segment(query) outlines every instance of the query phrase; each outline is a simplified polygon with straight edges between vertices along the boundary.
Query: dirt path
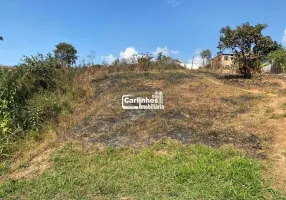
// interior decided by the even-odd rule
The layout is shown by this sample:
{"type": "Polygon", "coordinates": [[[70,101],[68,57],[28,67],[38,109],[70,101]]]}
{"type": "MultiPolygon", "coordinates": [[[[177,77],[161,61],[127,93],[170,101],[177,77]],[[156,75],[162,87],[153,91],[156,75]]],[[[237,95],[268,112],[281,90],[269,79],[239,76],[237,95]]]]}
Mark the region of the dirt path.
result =
{"type": "MultiPolygon", "coordinates": [[[[286,181],[286,115],[286,107],[285,109],[286,101],[286,97],[277,97],[279,96],[271,98],[271,104],[270,102],[269,106],[273,111],[273,117],[270,119],[268,121],[269,126],[273,126],[276,132],[273,148],[273,151],[271,152],[270,159],[274,161],[275,161],[274,172],[274,176],[275,174],[278,186],[285,189],[286,181]]],[[[281,82],[283,88],[286,89],[286,84],[283,82],[281,82]]]]}
{"type": "MultiPolygon", "coordinates": [[[[286,181],[286,115],[286,97],[282,97],[276,94],[270,93],[266,93],[262,91],[257,89],[253,89],[249,90],[248,89],[239,88],[239,90],[251,93],[257,95],[261,94],[265,94],[269,97],[269,101],[268,108],[265,107],[264,103],[261,103],[261,105],[256,105],[261,109],[257,115],[258,118],[260,114],[265,115],[267,109],[271,110],[272,117],[266,121],[266,126],[273,128],[275,133],[272,148],[268,155],[269,159],[274,163],[272,172],[275,178],[276,186],[279,188],[285,189],[286,181]]],[[[208,77],[203,77],[213,83],[217,85],[225,85],[221,81],[208,77]]],[[[286,89],[286,83],[282,81],[279,81],[282,87],[282,89],[286,89]]]]}

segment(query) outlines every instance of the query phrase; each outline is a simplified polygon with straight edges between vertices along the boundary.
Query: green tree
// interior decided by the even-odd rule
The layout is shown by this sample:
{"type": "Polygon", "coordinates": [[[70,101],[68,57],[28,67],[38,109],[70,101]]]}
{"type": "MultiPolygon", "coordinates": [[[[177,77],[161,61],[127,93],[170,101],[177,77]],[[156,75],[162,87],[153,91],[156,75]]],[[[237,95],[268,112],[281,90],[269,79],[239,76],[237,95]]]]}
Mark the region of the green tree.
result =
{"type": "Polygon", "coordinates": [[[160,53],[158,53],[156,60],[157,61],[159,62],[163,60],[165,57],[161,51],[160,53]]]}
{"type": "Polygon", "coordinates": [[[66,65],[70,67],[71,65],[75,64],[78,57],[76,54],[77,54],[77,50],[75,49],[73,45],[65,43],[58,43],[60,44],[56,45],[56,49],[54,51],[55,57],[61,61],[63,65],[66,65]]]}
{"type": "Polygon", "coordinates": [[[166,56],[161,52],[159,53],[158,54],[156,60],[156,64],[158,68],[158,69],[165,68],[166,68],[168,64],[168,60],[167,56],[166,56]]]}
{"type": "Polygon", "coordinates": [[[203,66],[208,65],[206,64],[210,64],[211,59],[211,56],[212,52],[208,49],[203,50],[200,54],[200,55],[203,60],[203,66]]]}
{"type": "Polygon", "coordinates": [[[245,78],[250,78],[254,72],[261,72],[261,62],[267,55],[269,53],[278,49],[279,45],[275,42],[268,36],[263,36],[262,31],[269,26],[266,24],[259,24],[252,26],[247,22],[233,29],[229,26],[222,28],[220,32],[220,39],[218,47],[220,50],[231,49],[234,54],[235,58],[235,62],[238,64],[240,73],[244,75],[245,78]]]}
{"type": "Polygon", "coordinates": [[[280,49],[270,53],[268,56],[268,58],[270,62],[274,62],[279,64],[283,71],[283,73],[285,73],[286,65],[286,49],[284,48],[282,48],[280,49]]]}

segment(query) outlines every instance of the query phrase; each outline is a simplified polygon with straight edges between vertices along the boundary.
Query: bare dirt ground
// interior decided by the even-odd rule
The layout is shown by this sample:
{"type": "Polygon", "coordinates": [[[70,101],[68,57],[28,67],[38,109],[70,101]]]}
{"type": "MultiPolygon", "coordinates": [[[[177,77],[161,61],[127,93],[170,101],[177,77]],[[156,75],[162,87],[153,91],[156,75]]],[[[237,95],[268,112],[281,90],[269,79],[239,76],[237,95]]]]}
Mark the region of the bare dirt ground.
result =
{"type": "MultiPolygon", "coordinates": [[[[81,121],[72,130],[60,136],[59,143],[74,140],[82,141],[85,146],[97,144],[106,145],[111,147],[126,146],[140,148],[164,137],[168,137],[186,143],[200,143],[217,148],[225,145],[239,148],[251,157],[261,159],[268,163],[273,163],[271,177],[275,177],[275,186],[283,189],[286,184],[286,108],[286,77],[279,78],[266,76],[252,80],[238,79],[223,79],[210,74],[202,73],[193,73],[184,70],[180,71],[126,73],[117,73],[94,82],[94,94],[86,114],[81,114],[81,121]],[[140,97],[151,97],[155,91],[163,91],[165,110],[122,110],[121,105],[121,97],[128,94],[140,97]]],[[[35,156],[30,165],[35,169],[42,171],[46,167],[39,167],[38,163],[44,163],[48,167],[50,163],[41,160],[49,160],[44,156],[35,156]]],[[[35,172],[28,167],[24,170],[15,171],[11,178],[20,178],[27,177],[30,171],[35,172]]],[[[49,153],[43,153],[49,157],[49,153]]]]}
{"type": "Polygon", "coordinates": [[[47,150],[31,159],[28,166],[26,167],[24,166],[23,165],[21,170],[17,170],[10,174],[8,176],[9,179],[16,179],[31,178],[37,176],[41,174],[51,166],[50,157],[52,153],[53,153],[55,149],[47,149],[47,150]]]}

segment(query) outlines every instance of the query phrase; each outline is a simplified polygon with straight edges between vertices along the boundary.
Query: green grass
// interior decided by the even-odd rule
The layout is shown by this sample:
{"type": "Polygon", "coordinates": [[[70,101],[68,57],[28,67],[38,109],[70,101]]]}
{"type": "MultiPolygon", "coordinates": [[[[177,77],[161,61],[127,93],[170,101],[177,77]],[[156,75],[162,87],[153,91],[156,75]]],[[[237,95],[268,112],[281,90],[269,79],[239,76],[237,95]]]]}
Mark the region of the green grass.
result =
{"type": "Polygon", "coordinates": [[[283,103],[282,105],[282,109],[285,110],[286,110],[286,103],[283,103]]]}
{"type": "Polygon", "coordinates": [[[30,180],[16,180],[6,182],[0,186],[0,198],[7,199],[118,199],[122,198],[127,199],[242,199],[278,199],[280,198],[276,192],[268,187],[262,177],[262,167],[258,161],[247,158],[242,154],[231,149],[214,149],[200,145],[190,146],[184,146],[171,140],[163,140],[158,143],[141,151],[133,149],[113,149],[107,148],[103,150],[95,149],[87,151],[78,144],[68,144],[52,156],[53,167],[47,171],[42,175],[30,180]]]}

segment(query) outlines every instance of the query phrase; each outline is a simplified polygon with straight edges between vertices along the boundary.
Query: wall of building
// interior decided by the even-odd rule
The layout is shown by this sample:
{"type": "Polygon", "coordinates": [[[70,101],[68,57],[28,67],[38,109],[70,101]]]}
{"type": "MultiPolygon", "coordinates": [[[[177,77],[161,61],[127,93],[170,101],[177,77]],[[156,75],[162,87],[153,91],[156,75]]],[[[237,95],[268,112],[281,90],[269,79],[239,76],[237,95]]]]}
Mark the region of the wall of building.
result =
{"type": "Polygon", "coordinates": [[[222,55],[221,58],[222,66],[225,68],[229,68],[233,66],[233,60],[232,59],[233,57],[229,55],[222,55]]]}

